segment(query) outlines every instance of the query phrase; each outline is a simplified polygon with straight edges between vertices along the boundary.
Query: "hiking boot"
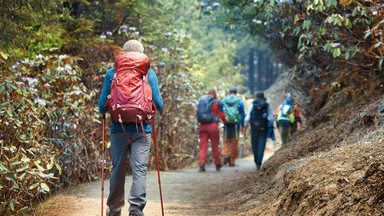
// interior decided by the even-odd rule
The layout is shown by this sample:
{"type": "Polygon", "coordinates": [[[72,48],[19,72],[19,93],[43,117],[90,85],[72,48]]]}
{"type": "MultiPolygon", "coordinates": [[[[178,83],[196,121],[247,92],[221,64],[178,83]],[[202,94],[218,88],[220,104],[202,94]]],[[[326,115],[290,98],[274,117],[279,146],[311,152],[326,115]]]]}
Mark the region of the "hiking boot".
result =
{"type": "Polygon", "coordinates": [[[221,169],[223,165],[222,164],[218,164],[217,166],[216,164],[216,171],[220,171],[220,169],[221,169]]]}
{"type": "Polygon", "coordinates": [[[109,216],[121,216],[121,210],[117,212],[113,212],[108,208],[106,211],[106,215],[109,216]]]}
{"type": "Polygon", "coordinates": [[[260,171],[261,167],[260,165],[256,165],[256,170],[259,171],[260,171]]]}
{"type": "Polygon", "coordinates": [[[223,160],[223,164],[226,165],[229,163],[229,156],[224,156],[223,160]]]}
{"type": "Polygon", "coordinates": [[[206,170],[205,169],[205,165],[204,163],[201,167],[200,165],[199,172],[205,172],[206,170]]]}
{"type": "Polygon", "coordinates": [[[233,167],[237,165],[234,164],[229,164],[229,167],[233,167]]]}
{"type": "Polygon", "coordinates": [[[129,216],[144,216],[144,215],[141,211],[137,210],[133,210],[129,212],[129,216]]]}

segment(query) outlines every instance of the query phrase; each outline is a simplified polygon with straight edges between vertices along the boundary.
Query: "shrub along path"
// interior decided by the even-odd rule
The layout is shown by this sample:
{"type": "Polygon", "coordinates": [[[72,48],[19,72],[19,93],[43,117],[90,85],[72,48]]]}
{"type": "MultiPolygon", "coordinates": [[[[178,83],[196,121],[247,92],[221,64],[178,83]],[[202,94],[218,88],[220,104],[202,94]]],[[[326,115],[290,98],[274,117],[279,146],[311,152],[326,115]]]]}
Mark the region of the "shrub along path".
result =
{"type": "MultiPolygon", "coordinates": [[[[214,197],[218,198],[227,194],[244,178],[251,173],[256,173],[252,155],[241,160],[239,172],[236,172],[236,168],[227,166],[223,167],[221,171],[217,172],[213,164],[207,167],[205,173],[199,173],[197,167],[189,168],[166,172],[161,172],[161,177],[165,215],[215,215],[223,210],[218,211],[217,206],[209,204],[215,202],[214,197]]],[[[100,215],[101,211],[101,182],[99,181],[72,187],[64,191],[60,194],[51,198],[39,206],[36,215],[66,216],[93,216],[100,215]]],[[[161,208],[158,184],[157,179],[157,172],[151,171],[147,177],[147,192],[148,202],[144,211],[145,215],[155,216],[161,214],[161,208]]],[[[104,209],[106,209],[106,202],[109,191],[109,180],[105,179],[104,209]]],[[[268,145],[264,157],[264,161],[273,154],[273,147],[268,145]]],[[[131,184],[131,176],[127,176],[125,192],[129,192],[129,188],[131,184]]],[[[123,209],[122,215],[128,215],[128,202],[123,209]]]]}

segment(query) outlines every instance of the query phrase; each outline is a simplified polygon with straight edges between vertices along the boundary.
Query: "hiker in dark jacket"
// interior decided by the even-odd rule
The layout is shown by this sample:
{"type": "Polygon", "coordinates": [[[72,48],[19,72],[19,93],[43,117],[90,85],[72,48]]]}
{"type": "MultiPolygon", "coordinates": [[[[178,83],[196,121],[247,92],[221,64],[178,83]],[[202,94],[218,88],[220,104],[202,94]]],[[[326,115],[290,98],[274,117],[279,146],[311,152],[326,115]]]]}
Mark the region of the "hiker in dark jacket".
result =
{"type": "Polygon", "coordinates": [[[220,118],[224,118],[223,113],[220,113],[218,102],[216,98],[216,92],[213,88],[208,91],[208,94],[203,96],[198,99],[197,112],[197,117],[199,124],[200,149],[199,154],[199,172],[205,172],[205,163],[207,154],[208,144],[208,140],[212,141],[211,142],[212,152],[217,172],[222,168],[219,148],[219,130],[218,126],[220,121],[220,118]]]}
{"type": "MultiPolygon", "coordinates": [[[[143,210],[147,202],[146,195],[146,176],[149,156],[152,128],[151,124],[144,124],[145,139],[143,131],[141,127],[137,128],[135,123],[123,123],[124,127],[131,142],[131,145],[128,145],[128,140],[120,123],[112,123],[111,128],[111,147],[112,171],[110,179],[110,191],[107,202],[108,207],[107,212],[107,216],[119,216],[124,205],[124,199],[125,193],[124,188],[126,172],[127,156],[129,157],[132,173],[132,183],[128,199],[129,205],[129,216],[144,215],[143,210]]],[[[98,102],[100,113],[107,113],[107,98],[110,93],[112,80],[115,69],[113,68],[106,73],[102,92],[98,102]]],[[[151,85],[153,101],[157,109],[163,108],[163,101],[160,93],[156,74],[153,70],[149,69],[148,74],[148,83],[151,85]]],[[[123,52],[144,52],[144,47],[138,40],[128,40],[123,47],[123,52]]]]}
{"type": "Polygon", "coordinates": [[[266,99],[263,92],[257,92],[256,97],[249,109],[249,110],[245,119],[245,126],[247,126],[249,122],[251,126],[251,141],[254,158],[257,170],[260,170],[262,163],[263,156],[268,135],[268,117],[269,121],[273,122],[274,118],[272,112],[268,103],[266,103],[266,99]]]}

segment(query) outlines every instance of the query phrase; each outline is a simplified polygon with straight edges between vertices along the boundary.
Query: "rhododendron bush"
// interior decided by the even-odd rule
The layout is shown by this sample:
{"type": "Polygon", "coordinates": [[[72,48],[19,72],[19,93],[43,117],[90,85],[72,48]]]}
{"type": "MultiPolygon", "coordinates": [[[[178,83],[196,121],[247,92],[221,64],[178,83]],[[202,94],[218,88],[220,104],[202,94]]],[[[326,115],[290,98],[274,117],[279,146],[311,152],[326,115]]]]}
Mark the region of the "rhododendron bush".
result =
{"type": "Polygon", "coordinates": [[[0,151],[0,195],[1,203],[0,212],[7,214],[23,211],[37,198],[58,188],[63,185],[76,183],[82,179],[95,179],[100,161],[96,159],[99,153],[92,139],[92,124],[95,113],[94,107],[90,107],[88,102],[97,92],[88,90],[80,79],[82,72],[77,65],[78,59],[67,55],[38,55],[33,59],[26,59],[10,67],[2,64],[1,74],[2,80],[0,84],[0,126],[1,130],[0,151]]]}

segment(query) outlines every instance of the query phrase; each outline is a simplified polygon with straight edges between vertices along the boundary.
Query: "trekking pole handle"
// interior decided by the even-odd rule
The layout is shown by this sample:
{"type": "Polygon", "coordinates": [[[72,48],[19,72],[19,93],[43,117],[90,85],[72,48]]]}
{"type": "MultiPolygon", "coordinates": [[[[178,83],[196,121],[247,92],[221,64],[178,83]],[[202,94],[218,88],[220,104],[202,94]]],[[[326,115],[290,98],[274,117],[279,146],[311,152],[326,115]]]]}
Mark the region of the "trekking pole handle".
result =
{"type": "Polygon", "coordinates": [[[105,120],[106,118],[106,114],[104,112],[102,115],[102,119],[105,120]]]}

